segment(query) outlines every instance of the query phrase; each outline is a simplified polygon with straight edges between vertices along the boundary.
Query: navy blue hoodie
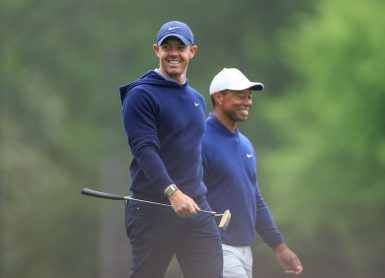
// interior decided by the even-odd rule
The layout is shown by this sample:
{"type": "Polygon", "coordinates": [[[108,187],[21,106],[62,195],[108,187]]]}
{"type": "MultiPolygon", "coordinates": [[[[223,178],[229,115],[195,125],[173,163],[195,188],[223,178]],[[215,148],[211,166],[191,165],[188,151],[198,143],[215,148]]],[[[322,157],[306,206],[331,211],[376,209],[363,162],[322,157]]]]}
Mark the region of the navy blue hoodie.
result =
{"type": "Polygon", "coordinates": [[[168,201],[163,195],[164,189],[173,182],[186,194],[193,198],[203,197],[207,190],[202,181],[201,146],[201,139],[204,131],[205,113],[205,102],[203,97],[186,83],[181,85],[174,81],[166,80],[155,71],[149,71],[139,79],[120,88],[120,93],[122,105],[122,117],[128,141],[133,157],[130,168],[131,176],[131,184],[130,188],[134,196],[156,201],[168,201]]]}

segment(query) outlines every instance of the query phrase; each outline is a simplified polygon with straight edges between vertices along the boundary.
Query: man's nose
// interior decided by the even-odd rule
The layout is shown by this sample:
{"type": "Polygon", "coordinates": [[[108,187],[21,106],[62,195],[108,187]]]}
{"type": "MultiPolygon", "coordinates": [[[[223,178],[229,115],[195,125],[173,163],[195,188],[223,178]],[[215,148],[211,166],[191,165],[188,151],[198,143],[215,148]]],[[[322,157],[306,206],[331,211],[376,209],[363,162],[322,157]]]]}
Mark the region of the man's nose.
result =
{"type": "Polygon", "coordinates": [[[170,54],[173,55],[177,55],[178,53],[178,48],[176,47],[171,47],[170,54]]]}
{"type": "Polygon", "coordinates": [[[252,99],[250,98],[246,98],[245,103],[245,105],[250,106],[252,105],[252,99]]]}

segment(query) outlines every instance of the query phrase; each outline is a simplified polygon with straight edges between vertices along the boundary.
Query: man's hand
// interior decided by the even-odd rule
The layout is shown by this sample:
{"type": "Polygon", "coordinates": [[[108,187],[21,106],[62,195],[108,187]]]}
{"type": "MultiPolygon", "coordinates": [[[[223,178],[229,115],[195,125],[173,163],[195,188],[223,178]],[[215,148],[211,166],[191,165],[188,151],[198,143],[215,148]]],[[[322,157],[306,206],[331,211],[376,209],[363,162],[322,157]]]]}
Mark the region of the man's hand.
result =
{"type": "Polygon", "coordinates": [[[294,252],[290,250],[286,244],[282,243],[282,244],[278,245],[275,249],[276,256],[279,263],[283,269],[286,275],[287,274],[291,274],[296,275],[300,274],[303,270],[302,264],[297,256],[294,252]]]}
{"type": "Polygon", "coordinates": [[[183,217],[190,217],[197,213],[199,209],[198,205],[196,204],[194,200],[185,194],[180,190],[176,190],[169,198],[170,203],[174,211],[178,216],[183,217]]]}

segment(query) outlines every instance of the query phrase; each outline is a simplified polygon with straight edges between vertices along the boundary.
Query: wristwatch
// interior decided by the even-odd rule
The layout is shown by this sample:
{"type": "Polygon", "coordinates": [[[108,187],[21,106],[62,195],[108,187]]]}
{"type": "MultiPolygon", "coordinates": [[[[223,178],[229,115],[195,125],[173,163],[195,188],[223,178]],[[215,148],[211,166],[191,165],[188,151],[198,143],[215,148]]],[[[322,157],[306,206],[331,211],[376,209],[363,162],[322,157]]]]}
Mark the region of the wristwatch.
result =
{"type": "Polygon", "coordinates": [[[171,184],[167,187],[166,188],[163,193],[164,193],[164,194],[168,199],[177,189],[178,191],[178,187],[175,184],[171,184]]]}

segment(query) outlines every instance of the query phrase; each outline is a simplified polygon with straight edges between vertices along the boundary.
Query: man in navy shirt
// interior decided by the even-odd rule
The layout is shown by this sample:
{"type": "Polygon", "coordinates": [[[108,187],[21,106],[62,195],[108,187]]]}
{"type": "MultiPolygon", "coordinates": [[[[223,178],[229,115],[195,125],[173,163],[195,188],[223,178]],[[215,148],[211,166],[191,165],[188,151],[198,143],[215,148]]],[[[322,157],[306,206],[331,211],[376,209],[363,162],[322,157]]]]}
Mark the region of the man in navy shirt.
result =
{"type": "Polygon", "coordinates": [[[222,277],[223,260],[220,235],[213,215],[197,211],[198,209],[211,210],[205,196],[207,190],[202,181],[203,173],[201,157],[201,139],[204,131],[205,115],[205,102],[203,97],[194,89],[188,85],[187,70],[189,62],[197,52],[192,31],[186,24],[178,21],[172,21],[162,25],[153,48],[159,60],[159,68],[149,71],[137,80],[120,88],[123,121],[128,141],[133,157],[130,167],[132,197],[145,200],[170,204],[172,208],[134,201],[130,201],[126,207],[126,230],[132,246],[132,261],[130,277],[154,278],[163,276],[174,254],[180,265],[185,278],[205,277],[210,278],[222,277]]]}
{"type": "Polygon", "coordinates": [[[278,261],[286,273],[296,275],[302,272],[302,265],[297,256],[286,245],[261,194],[258,184],[256,170],[256,157],[254,149],[250,142],[237,128],[237,122],[246,121],[252,104],[252,90],[263,90],[263,83],[251,82],[236,68],[225,68],[215,76],[210,85],[210,93],[214,110],[208,117],[202,143],[202,157],[204,168],[204,181],[208,189],[207,198],[214,211],[223,211],[228,208],[232,214],[231,220],[226,230],[221,232],[224,261],[223,277],[242,278],[252,278],[252,264],[253,260],[250,246],[256,242],[256,231],[268,245],[275,250],[278,261]]]}

